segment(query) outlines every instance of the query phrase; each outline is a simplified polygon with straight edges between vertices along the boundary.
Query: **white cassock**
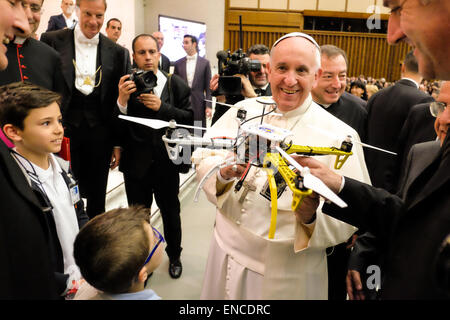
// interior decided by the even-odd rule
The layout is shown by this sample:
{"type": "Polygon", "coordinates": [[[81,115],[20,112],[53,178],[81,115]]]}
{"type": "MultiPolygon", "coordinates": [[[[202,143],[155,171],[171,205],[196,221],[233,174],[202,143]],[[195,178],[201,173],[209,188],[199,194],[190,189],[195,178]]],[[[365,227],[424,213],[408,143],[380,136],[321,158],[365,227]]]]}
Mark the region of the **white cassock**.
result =
{"type": "MultiPolygon", "coordinates": [[[[204,190],[209,201],[217,206],[215,226],[206,268],[201,298],[206,299],[328,299],[328,288],[326,248],[347,241],[357,229],[350,225],[322,213],[320,209],[324,202],[319,206],[316,221],[309,225],[298,222],[291,208],[292,193],[288,187],[278,201],[277,227],[274,239],[268,240],[271,212],[271,202],[259,194],[267,182],[266,174],[264,169],[253,167],[246,178],[257,190],[248,192],[246,198],[239,201],[245,188],[236,193],[233,185],[236,181],[227,185],[222,184],[216,175],[212,175],[204,185],[204,190]]],[[[271,115],[265,117],[264,122],[293,131],[292,140],[294,144],[321,147],[340,147],[344,137],[348,135],[359,141],[359,137],[355,130],[320,107],[309,96],[302,106],[279,117],[271,115]],[[308,128],[307,124],[318,127],[336,135],[335,139],[308,128]]],[[[353,144],[353,153],[339,172],[344,175],[364,182],[371,183],[360,144],[353,144]]],[[[238,129],[236,118],[237,109],[231,108],[206,132],[205,137],[235,137],[238,129]]],[[[210,169],[224,159],[225,154],[204,158],[197,167],[197,176],[200,181],[210,169]]],[[[261,115],[263,106],[254,99],[243,100],[237,104],[247,109],[247,119],[261,115]]],[[[335,156],[322,156],[316,158],[330,167],[334,168],[335,156]]],[[[197,148],[196,155],[203,150],[197,148]]],[[[261,122],[259,118],[251,121],[261,122]]]]}

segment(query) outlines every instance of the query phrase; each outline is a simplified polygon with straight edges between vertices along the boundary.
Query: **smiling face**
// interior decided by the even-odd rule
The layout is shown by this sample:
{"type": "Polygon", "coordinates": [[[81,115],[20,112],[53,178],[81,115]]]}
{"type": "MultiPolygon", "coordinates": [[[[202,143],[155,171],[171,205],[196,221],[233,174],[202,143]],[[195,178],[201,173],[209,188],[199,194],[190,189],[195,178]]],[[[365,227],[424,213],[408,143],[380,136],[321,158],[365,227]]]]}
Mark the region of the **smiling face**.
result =
{"type": "Polygon", "coordinates": [[[317,79],[321,74],[316,58],[317,50],[315,46],[309,41],[303,38],[297,37],[292,37],[283,40],[272,50],[270,62],[268,66],[269,81],[271,86],[273,98],[276,102],[279,110],[284,112],[293,110],[301,106],[308,96],[317,79]]]}
{"type": "Polygon", "coordinates": [[[337,102],[345,90],[347,77],[347,65],[343,55],[338,55],[331,58],[324,54],[322,54],[321,61],[322,73],[312,91],[312,95],[315,102],[327,105],[337,102]]]}
{"type": "Polygon", "coordinates": [[[30,5],[31,17],[29,17],[28,21],[30,25],[31,31],[31,33],[35,33],[37,30],[39,26],[41,18],[41,13],[43,2],[43,0],[28,0],[28,1],[30,5]]]}
{"type": "Polygon", "coordinates": [[[86,37],[86,38],[91,39],[100,32],[100,30],[104,22],[104,16],[106,9],[105,4],[103,0],[85,0],[81,1],[79,9],[80,9],[79,23],[81,30],[86,37]]]}
{"type": "Polygon", "coordinates": [[[20,0],[0,0],[0,70],[4,70],[8,66],[8,61],[6,55],[7,49],[5,45],[8,41],[12,41],[14,38],[15,30],[28,34],[30,33],[30,28],[27,16],[20,0]]]}
{"type": "Polygon", "coordinates": [[[450,1],[438,1],[434,0],[430,1],[416,0],[385,0],[383,4],[391,9],[391,14],[389,18],[387,41],[392,44],[402,41],[406,42],[415,48],[414,52],[419,64],[419,72],[424,78],[433,79],[450,80],[450,59],[448,59],[448,52],[450,52],[450,42],[446,40],[450,38],[450,28],[448,23],[450,14],[450,1]]]}
{"type": "Polygon", "coordinates": [[[62,117],[59,105],[55,102],[46,107],[31,109],[24,121],[23,129],[16,128],[17,135],[12,138],[20,154],[33,162],[34,159],[41,159],[48,156],[49,153],[56,153],[60,151],[62,141],[64,134],[64,130],[62,126],[62,117]]]}

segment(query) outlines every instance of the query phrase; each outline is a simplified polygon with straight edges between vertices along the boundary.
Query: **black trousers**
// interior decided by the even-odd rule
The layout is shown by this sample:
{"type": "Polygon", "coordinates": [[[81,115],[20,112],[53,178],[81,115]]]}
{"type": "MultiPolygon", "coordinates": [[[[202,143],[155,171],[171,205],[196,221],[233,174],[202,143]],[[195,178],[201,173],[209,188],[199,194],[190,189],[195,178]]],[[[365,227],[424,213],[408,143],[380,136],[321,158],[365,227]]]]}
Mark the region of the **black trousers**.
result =
{"type": "Polygon", "coordinates": [[[76,128],[68,126],[66,133],[70,140],[71,161],[72,169],[76,179],[78,180],[81,197],[87,198],[87,205],[86,212],[90,219],[104,212],[105,212],[105,201],[108,177],[113,146],[110,140],[109,130],[106,126],[100,125],[93,127],[89,127],[85,121],[80,127],[76,128]]]}
{"type": "Polygon", "coordinates": [[[179,188],[179,174],[174,165],[165,163],[162,161],[152,161],[151,166],[147,173],[138,178],[134,175],[124,172],[124,182],[129,206],[134,205],[143,205],[149,208],[151,207],[154,196],[162,217],[164,229],[164,236],[167,244],[166,251],[168,256],[171,261],[175,260],[179,258],[182,250],[181,245],[181,238],[182,234],[180,212],[180,203],[178,198],[179,188]]]}
{"type": "Polygon", "coordinates": [[[346,248],[349,243],[342,243],[327,249],[328,280],[328,300],[346,300],[347,292],[346,283],[346,279],[348,268],[348,262],[351,250],[346,248]]]}

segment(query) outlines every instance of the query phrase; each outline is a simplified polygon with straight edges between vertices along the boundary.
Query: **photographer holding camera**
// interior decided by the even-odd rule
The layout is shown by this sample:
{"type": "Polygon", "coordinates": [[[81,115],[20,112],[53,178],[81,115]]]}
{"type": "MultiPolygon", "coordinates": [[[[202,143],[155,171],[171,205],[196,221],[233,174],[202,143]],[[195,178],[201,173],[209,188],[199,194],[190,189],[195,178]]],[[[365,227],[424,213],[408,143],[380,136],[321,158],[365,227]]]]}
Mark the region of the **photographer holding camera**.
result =
{"type": "MultiPolygon", "coordinates": [[[[182,267],[180,259],[181,249],[181,232],[180,205],[178,197],[179,185],[179,174],[176,166],[169,158],[161,136],[165,134],[165,129],[156,130],[139,124],[123,121],[123,151],[119,169],[123,172],[126,192],[129,205],[143,205],[150,208],[152,203],[153,193],[162,216],[164,227],[164,234],[167,244],[166,251],[170,259],[169,273],[172,278],[180,278],[182,271],[182,267]]],[[[190,102],[190,89],[182,79],[175,75],[170,75],[158,69],[160,54],[157,41],[152,35],[142,34],[133,39],[133,59],[139,69],[131,75],[126,75],[121,78],[119,84],[119,95],[117,103],[121,112],[130,116],[169,121],[173,119],[178,123],[187,124],[193,124],[193,113],[190,102]]]]}
{"type": "MultiPolygon", "coordinates": [[[[249,48],[248,53],[249,64],[252,65],[247,69],[252,69],[255,71],[248,71],[248,77],[244,74],[234,74],[234,76],[241,78],[241,89],[240,94],[235,95],[224,92],[217,91],[219,88],[219,80],[222,75],[217,74],[213,76],[210,82],[210,89],[214,92],[225,95],[217,97],[217,101],[224,102],[224,101],[228,104],[234,104],[246,98],[251,98],[259,96],[270,96],[272,95],[269,82],[268,81],[267,64],[270,59],[269,51],[268,47],[262,44],[256,44],[249,48]],[[256,61],[260,61],[259,69],[257,66],[256,61]]],[[[223,105],[217,104],[212,121],[212,125],[230,108],[223,105]]],[[[225,57],[220,56],[225,52],[221,51],[218,53],[219,61],[219,65],[225,57]]]]}

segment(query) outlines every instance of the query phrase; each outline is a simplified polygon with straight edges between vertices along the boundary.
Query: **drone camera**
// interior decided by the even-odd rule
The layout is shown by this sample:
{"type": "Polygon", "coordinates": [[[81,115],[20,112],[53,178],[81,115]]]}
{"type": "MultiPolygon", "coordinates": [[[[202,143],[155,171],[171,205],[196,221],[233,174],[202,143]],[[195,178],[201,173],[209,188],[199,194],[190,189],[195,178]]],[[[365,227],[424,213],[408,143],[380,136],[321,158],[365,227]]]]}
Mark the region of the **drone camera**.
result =
{"type": "Polygon", "coordinates": [[[351,152],[353,145],[350,141],[343,141],[340,149],[345,152],[351,152]]]}
{"type": "Polygon", "coordinates": [[[247,115],[247,111],[243,109],[239,109],[237,112],[237,118],[242,121],[244,121],[245,120],[247,115]]]}
{"type": "Polygon", "coordinates": [[[297,175],[295,182],[295,184],[296,188],[302,191],[306,191],[307,189],[304,185],[303,177],[299,175],[297,175]]]}

